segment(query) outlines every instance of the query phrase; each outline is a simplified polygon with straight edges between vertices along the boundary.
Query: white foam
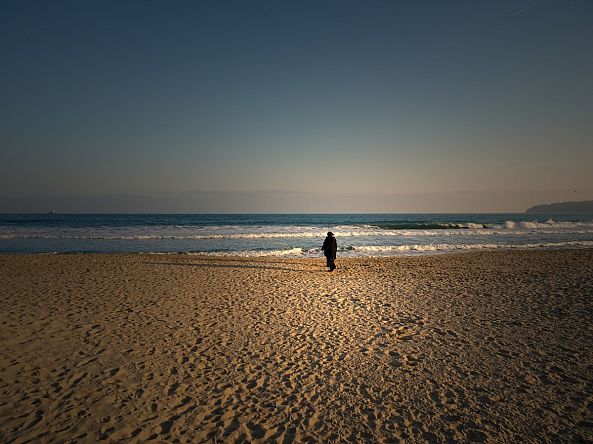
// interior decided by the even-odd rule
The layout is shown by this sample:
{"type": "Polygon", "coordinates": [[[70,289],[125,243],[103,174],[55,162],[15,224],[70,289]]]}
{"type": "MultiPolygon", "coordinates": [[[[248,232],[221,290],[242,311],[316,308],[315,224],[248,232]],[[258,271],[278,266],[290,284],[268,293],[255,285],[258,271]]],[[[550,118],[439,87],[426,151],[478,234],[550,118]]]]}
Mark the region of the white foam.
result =
{"type": "Polygon", "coordinates": [[[293,247],[293,248],[274,250],[245,250],[239,251],[207,252],[193,252],[189,254],[212,256],[230,256],[253,257],[278,257],[282,256],[299,257],[303,256],[305,250],[299,247],[293,247]]]}
{"type": "MultiPolygon", "coordinates": [[[[338,252],[338,257],[368,257],[391,256],[402,256],[422,254],[449,253],[467,251],[480,251],[526,249],[551,249],[574,248],[593,248],[593,241],[568,241],[566,242],[548,242],[517,244],[498,244],[490,243],[468,244],[450,244],[442,243],[422,245],[418,244],[402,245],[378,245],[348,247],[338,252]]],[[[265,257],[309,257],[322,258],[319,248],[307,249],[295,247],[286,249],[272,250],[251,250],[216,252],[195,252],[190,254],[213,256],[265,257]]]]}
{"type": "Polygon", "coordinates": [[[431,244],[421,245],[417,244],[390,246],[358,246],[353,249],[356,253],[385,253],[418,252],[447,251],[473,249],[486,249],[497,248],[498,244],[450,244],[439,243],[435,244],[431,244]]]}
{"type": "Polygon", "coordinates": [[[573,248],[593,248],[593,240],[584,240],[580,241],[546,242],[527,243],[521,244],[503,243],[499,244],[493,243],[463,244],[449,244],[443,243],[420,245],[415,244],[407,245],[358,246],[354,247],[351,254],[346,253],[344,256],[371,256],[376,255],[380,256],[387,255],[396,255],[399,253],[412,253],[417,252],[421,253],[438,252],[470,251],[475,250],[501,250],[524,249],[550,249],[573,248]]]}
{"type": "MultiPolygon", "coordinates": [[[[323,239],[328,229],[319,227],[271,226],[253,227],[195,227],[149,226],[147,227],[132,227],[114,228],[110,227],[90,228],[18,228],[12,229],[0,228],[0,239],[53,239],[120,240],[210,240],[239,239],[323,239]]],[[[453,229],[382,229],[358,226],[344,226],[331,229],[337,238],[370,237],[427,237],[521,235],[532,232],[543,234],[565,233],[570,234],[593,234],[593,222],[558,222],[550,221],[542,223],[526,221],[520,222],[507,221],[503,224],[486,228],[453,229]]]]}
{"type": "Polygon", "coordinates": [[[143,249],[156,251],[174,249],[182,251],[202,251],[220,255],[296,257],[320,257],[320,249],[311,247],[320,245],[328,230],[333,231],[338,239],[340,257],[428,254],[435,253],[492,249],[590,247],[593,240],[593,221],[565,222],[550,219],[544,222],[528,221],[508,221],[498,224],[491,224],[486,228],[481,224],[448,224],[452,228],[400,229],[383,229],[373,225],[302,226],[278,225],[244,226],[235,225],[215,226],[161,225],[102,227],[0,227],[0,240],[37,239],[41,241],[24,243],[44,245],[48,250],[54,250],[62,239],[67,249],[103,248],[100,241],[122,242],[109,247],[113,249],[122,246],[124,250],[138,251],[143,249]],[[54,242],[42,242],[47,239],[54,242]]]}
{"type": "Polygon", "coordinates": [[[532,221],[506,221],[502,224],[493,224],[489,225],[489,228],[519,229],[525,230],[540,229],[551,229],[558,230],[562,229],[566,230],[579,229],[581,230],[586,229],[593,229],[593,221],[580,221],[576,222],[566,221],[554,221],[552,218],[544,222],[532,221]]]}

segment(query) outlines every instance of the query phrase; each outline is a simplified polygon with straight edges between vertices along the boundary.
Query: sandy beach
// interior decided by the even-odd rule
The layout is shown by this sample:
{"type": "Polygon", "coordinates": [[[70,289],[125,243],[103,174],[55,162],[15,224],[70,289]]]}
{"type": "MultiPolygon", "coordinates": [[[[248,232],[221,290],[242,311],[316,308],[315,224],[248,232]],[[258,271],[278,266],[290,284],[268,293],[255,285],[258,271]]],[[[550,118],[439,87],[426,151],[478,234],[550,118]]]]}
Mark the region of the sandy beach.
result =
{"type": "Polygon", "coordinates": [[[402,258],[338,259],[335,273],[326,273],[323,259],[225,258],[184,255],[0,255],[0,442],[142,442],[146,441],[195,442],[593,442],[593,250],[584,250],[490,252],[402,258]]]}

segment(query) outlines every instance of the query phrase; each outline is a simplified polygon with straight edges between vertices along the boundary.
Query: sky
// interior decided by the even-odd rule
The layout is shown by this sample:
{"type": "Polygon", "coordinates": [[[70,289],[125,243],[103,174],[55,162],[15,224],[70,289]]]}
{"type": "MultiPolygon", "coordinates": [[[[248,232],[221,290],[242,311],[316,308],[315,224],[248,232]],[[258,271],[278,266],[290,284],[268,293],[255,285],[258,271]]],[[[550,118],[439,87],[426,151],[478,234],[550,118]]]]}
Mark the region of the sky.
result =
{"type": "Polygon", "coordinates": [[[532,205],[549,202],[593,199],[593,2],[587,0],[405,1],[52,1],[2,0],[0,7],[0,212],[8,212],[230,212],[520,212],[532,205]]]}

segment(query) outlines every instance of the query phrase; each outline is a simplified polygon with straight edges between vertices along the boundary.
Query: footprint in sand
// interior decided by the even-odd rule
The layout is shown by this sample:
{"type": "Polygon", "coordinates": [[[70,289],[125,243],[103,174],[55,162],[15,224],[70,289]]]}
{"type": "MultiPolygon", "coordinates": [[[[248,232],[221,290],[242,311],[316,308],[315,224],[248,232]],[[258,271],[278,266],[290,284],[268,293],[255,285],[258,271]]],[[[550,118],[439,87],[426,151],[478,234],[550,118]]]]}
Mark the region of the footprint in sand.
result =
{"type": "Polygon", "coordinates": [[[390,365],[394,368],[398,368],[402,366],[399,353],[393,350],[391,350],[390,352],[389,350],[390,365]]]}
{"type": "Polygon", "coordinates": [[[98,333],[104,330],[104,328],[102,325],[98,324],[95,324],[90,326],[89,330],[87,330],[86,334],[87,336],[98,333]]]}
{"type": "Polygon", "coordinates": [[[250,431],[252,439],[262,439],[265,435],[265,429],[259,424],[250,423],[246,424],[250,431]]]}

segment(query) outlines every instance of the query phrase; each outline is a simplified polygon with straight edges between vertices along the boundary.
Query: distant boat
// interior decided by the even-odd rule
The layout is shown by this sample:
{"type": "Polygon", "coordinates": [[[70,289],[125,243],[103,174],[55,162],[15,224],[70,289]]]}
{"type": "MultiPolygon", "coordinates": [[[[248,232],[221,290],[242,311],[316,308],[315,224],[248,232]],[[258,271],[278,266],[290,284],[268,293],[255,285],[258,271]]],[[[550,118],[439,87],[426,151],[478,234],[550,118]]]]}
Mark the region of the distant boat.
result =
{"type": "Polygon", "coordinates": [[[50,215],[54,215],[55,213],[55,211],[53,210],[49,210],[48,213],[50,215]]]}

